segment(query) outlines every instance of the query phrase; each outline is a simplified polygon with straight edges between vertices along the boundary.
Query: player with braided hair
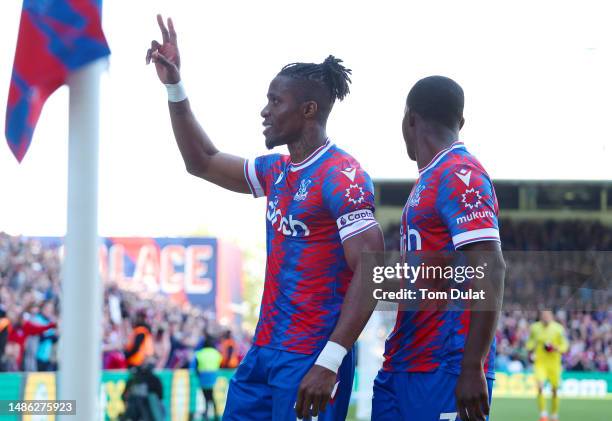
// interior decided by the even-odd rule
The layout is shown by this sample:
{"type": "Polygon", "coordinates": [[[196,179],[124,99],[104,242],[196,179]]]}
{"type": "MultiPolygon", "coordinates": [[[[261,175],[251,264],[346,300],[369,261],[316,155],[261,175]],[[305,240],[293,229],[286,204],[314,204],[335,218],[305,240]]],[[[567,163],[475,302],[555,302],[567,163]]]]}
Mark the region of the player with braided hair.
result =
{"type": "Polygon", "coordinates": [[[305,84],[307,80],[312,82],[310,88],[314,90],[320,95],[319,99],[323,102],[326,101],[333,105],[335,99],[342,100],[350,93],[349,87],[351,70],[344,67],[341,60],[329,55],[322,64],[308,63],[294,63],[287,65],[280,71],[280,75],[287,76],[296,80],[302,80],[305,84]],[[323,97],[325,89],[327,92],[328,98],[323,97]]]}
{"type": "Polygon", "coordinates": [[[251,159],[243,159],[219,151],[201,127],[192,112],[180,77],[180,62],[174,27],[170,18],[166,24],[157,16],[164,43],[153,41],[147,53],[147,62],[154,62],[159,80],[167,86],[170,116],[176,141],[189,173],[233,191],[267,198],[267,254],[265,284],[259,319],[252,346],[231,380],[223,419],[227,421],[269,420],[280,421],[316,417],[321,421],[344,420],[347,414],[354,372],[353,345],[376,305],[366,282],[361,280],[363,251],[379,252],[384,250],[382,233],[374,216],[374,192],[371,179],[354,158],[333,144],[326,134],[326,123],[335,101],[344,99],[349,92],[350,70],[344,67],[341,60],[330,56],[322,63],[294,63],[282,68],[270,84],[267,95],[268,102],[261,112],[267,149],[286,144],[290,155],[270,154],[251,159]]]}

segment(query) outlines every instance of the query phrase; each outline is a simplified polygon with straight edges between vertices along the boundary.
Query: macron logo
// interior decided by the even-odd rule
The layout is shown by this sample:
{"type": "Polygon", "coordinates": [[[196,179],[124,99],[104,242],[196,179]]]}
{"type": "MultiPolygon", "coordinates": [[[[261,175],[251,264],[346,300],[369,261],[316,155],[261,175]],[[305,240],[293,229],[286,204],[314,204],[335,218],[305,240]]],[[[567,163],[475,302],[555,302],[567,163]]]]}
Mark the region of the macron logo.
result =
{"type": "Polygon", "coordinates": [[[354,182],[355,177],[356,173],[356,169],[354,168],[350,168],[350,167],[340,171],[352,182],[354,182]]]}
{"type": "Polygon", "coordinates": [[[284,172],[281,172],[278,177],[274,184],[276,185],[280,183],[282,181],[284,174],[284,172]]]}
{"type": "Polygon", "coordinates": [[[472,171],[464,168],[460,171],[455,173],[455,174],[465,185],[469,187],[471,174],[472,171]]]}

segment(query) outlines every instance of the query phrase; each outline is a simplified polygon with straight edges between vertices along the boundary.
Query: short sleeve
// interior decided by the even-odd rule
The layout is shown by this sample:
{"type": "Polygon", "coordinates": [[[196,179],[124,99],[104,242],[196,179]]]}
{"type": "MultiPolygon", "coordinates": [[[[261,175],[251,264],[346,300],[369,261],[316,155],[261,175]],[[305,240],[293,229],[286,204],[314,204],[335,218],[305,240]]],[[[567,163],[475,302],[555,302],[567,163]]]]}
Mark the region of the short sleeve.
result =
{"type": "Polygon", "coordinates": [[[374,215],[375,208],[373,184],[368,174],[359,167],[347,167],[345,168],[334,168],[326,179],[323,188],[323,199],[332,216],[336,221],[340,237],[342,242],[378,224],[374,215]]]}
{"type": "Polygon", "coordinates": [[[436,208],[441,218],[450,232],[455,249],[470,243],[485,241],[495,241],[500,242],[498,223],[498,207],[493,185],[487,174],[480,167],[469,165],[455,165],[447,169],[441,176],[436,202],[436,208]]]}
{"type": "Polygon", "coordinates": [[[244,175],[251,192],[255,198],[267,196],[271,182],[271,178],[273,177],[275,164],[280,160],[280,154],[271,154],[245,160],[244,167],[244,175]]]}

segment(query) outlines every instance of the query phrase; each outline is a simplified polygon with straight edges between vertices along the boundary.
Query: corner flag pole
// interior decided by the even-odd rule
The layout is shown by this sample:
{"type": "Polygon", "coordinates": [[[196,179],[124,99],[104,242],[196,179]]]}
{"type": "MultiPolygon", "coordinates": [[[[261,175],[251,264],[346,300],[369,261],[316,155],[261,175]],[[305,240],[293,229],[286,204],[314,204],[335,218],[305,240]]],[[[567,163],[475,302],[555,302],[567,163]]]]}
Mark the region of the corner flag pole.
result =
{"type": "Polygon", "coordinates": [[[98,253],[99,246],[98,231],[98,180],[100,75],[106,66],[107,58],[97,60],[70,74],[68,81],[70,89],[69,122],[67,230],[65,241],[65,256],[63,269],[58,382],[59,399],[76,400],[76,416],[63,416],[61,420],[98,420],[100,411],[99,405],[101,369],[102,286],[99,274],[98,253]]]}

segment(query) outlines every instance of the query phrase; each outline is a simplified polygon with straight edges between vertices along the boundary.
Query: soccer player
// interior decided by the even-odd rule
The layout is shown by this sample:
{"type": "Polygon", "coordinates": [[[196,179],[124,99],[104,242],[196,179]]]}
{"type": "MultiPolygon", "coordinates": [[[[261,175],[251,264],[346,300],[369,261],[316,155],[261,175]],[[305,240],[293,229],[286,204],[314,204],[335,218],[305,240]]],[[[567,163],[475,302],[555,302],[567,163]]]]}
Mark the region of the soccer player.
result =
{"type": "Polygon", "coordinates": [[[354,372],[353,345],[375,306],[375,302],[360,280],[362,252],[384,250],[382,233],[374,217],[374,196],[371,179],[355,159],[333,144],[326,134],[326,123],[335,100],[341,100],[349,93],[350,71],[331,55],[322,63],[296,63],[285,66],[270,83],[267,96],[268,102],[261,112],[263,119],[265,143],[269,149],[286,144],[290,155],[272,154],[248,160],[220,152],[196,121],[181,83],[176,33],[170,18],[167,27],[158,15],[163,44],[153,41],[147,55],[147,62],[153,61],[159,78],[168,88],[170,118],[179,149],[190,173],[230,190],[267,198],[267,263],[263,297],[253,345],[238,368],[229,388],[223,420],[290,420],[318,416],[319,420],[345,420],[354,372]]]}
{"type": "Polygon", "coordinates": [[[550,419],[554,421],[558,420],[559,402],[559,398],[557,393],[560,385],[562,368],[561,359],[562,354],[568,351],[568,342],[565,335],[564,327],[559,323],[554,320],[552,311],[541,311],[540,317],[540,321],[536,322],[531,326],[530,333],[526,346],[528,351],[535,351],[534,362],[534,374],[536,379],[538,391],[537,396],[538,407],[540,412],[540,421],[548,421],[545,398],[543,394],[543,388],[546,381],[550,383],[552,396],[551,401],[551,415],[550,419]]]}
{"type": "Polygon", "coordinates": [[[418,81],[408,94],[402,128],[409,158],[417,162],[419,174],[403,211],[400,228],[400,253],[405,261],[412,251],[472,251],[466,257],[470,266],[480,266],[482,258],[489,266],[484,285],[489,285],[487,301],[459,311],[426,310],[398,311],[395,327],[385,343],[384,363],[375,380],[372,413],[372,421],[485,420],[488,416],[493,379],[494,335],[499,314],[498,304],[503,286],[505,266],[501,252],[497,217],[498,207],[492,182],[482,166],[458,139],[464,120],[463,115],[464,97],[462,88],[450,78],[431,76],[418,81]]]}

